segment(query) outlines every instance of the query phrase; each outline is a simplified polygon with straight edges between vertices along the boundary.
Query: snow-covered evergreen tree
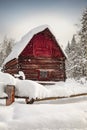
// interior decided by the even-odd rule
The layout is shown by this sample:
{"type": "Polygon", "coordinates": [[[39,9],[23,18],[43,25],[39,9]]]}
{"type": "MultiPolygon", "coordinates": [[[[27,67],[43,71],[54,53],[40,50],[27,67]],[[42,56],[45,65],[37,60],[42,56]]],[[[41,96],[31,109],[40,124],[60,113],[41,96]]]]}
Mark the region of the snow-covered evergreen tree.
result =
{"type": "Polygon", "coordinates": [[[67,59],[66,64],[67,68],[66,69],[68,78],[69,77],[75,77],[76,76],[75,71],[76,73],[76,66],[75,62],[77,54],[76,53],[76,49],[77,45],[76,44],[75,35],[73,35],[73,37],[71,41],[71,45],[68,41],[68,44],[65,51],[66,51],[66,52],[68,56],[68,61],[67,59]]]}
{"type": "Polygon", "coordinates": [[[2,43],[0,45],[0,66],[1,66],[7,56],[8,56],[11,51],[14,44],[14,40],[13,39],[9,39],[6,37],[4,37],[4,39],[2,43]]]}
{"type": "Polygon", "coordinates": [[[82,58],[80,52],[81,54],[81,49],[80,44],[76,42],[76,38],[75,37],[77,36],[73,35],[73,37],[71,41],[71,44],[68,43],[68,44],[65,50],[67,54],[68,58],[66,62],[66,71],[67,77],[74,78],[80,78],[82,75],[82,67],[81,60],[82,58]],[[67,51],[68,50],[70,51],[67,51]]]}
{"type": "Polygon", "coordinates": [[[81,27],[79,32],[79,36],[78,34],[73,36],[72,41],[71,39],[71,43],[72,44],[68,43],[66,48],[65,50],[67,54],[68,58],[67,62],[66,63],[67,78],[68,77],[78,78],[86,76],[87,78],[87,8],[86,8],[83,13],[81,21],[81,27]]]}
{"type": "Polygon", "coordinates": [[[80,32],[80,44],[81,48],[82,62],[83,72],[83,76],[87,76],[87,8],[86,8],[83,13],[81,21],[81,26],[82,24],[80,32]]]}
{"type": "Polygon", "coordinates": [[[70,46],[71,47],[69,40],[68,43],[66,47],[66,51],[65,49],[67,55],[68,54],[72,51],[71,50],[70,46]]]}

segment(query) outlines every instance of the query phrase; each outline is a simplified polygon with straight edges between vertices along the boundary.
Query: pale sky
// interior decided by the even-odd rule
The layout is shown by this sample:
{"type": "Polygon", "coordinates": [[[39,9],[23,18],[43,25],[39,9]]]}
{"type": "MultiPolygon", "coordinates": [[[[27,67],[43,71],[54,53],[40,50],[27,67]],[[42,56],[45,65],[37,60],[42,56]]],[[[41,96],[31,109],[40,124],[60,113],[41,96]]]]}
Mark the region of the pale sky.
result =
{"type": "Polygon", "coordinates": [[[3,37],[6,36],[9,38],[13,38],[17,41],[30,30],[35,27],[45,24],[49,25],[53,29],[53,33],[58,40],[60,45],[61,45],[64,47],[65,47],[68,41],[72,39],[73,34],[76,33],[77,29],[75,25],[75,24],[79,23],[82,13],[85,7],[87,7],[87,0],[0,0],[0,41],[2,41],[3,37]]]}

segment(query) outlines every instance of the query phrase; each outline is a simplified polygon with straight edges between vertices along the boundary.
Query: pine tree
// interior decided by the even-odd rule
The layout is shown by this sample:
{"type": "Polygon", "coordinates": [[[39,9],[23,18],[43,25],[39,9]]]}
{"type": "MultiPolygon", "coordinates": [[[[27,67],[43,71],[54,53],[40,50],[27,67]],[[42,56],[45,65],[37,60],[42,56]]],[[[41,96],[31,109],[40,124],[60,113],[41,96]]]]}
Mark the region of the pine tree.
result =
{"type": "Polygon", "coordinates": [[[82,74],[81,63],[80,65],[81,58],[80,54],[81,50],[79,49],[81,49],[78,43],[77,43],[75,35],[73,35],[71,42],[71,44],[68,43],[68,44],[65,51],[66,51],[68,58],[66,62],[66,71],[67,77],[72,78],[80,78],[82,74]],[[67,51],[68,50],[70,51],[67,51]]]}
{"type": "Polygon", "coordinates": [[[81,21],[81,29],[80,27],[79,35],[74,36],[76,35],[74,35],[71,41],[71,44],[68,44],[67,47],[66,52],[68,56],[68,61],[66,65],[68,77],[80,78],[86,76],[87,78],[87,8],[86,8],[83,13],[81,21]],[[70,53],[69,51],[70,49],[70,53]]]}
{"type": "Polygon", "coordinates": [[[14,41],[11,39],[9,39],[8,42],[6,49],[6,57],[9,55],[12,50],[13,45],[14,41]]]}
{"type": "Polygon", "coordinates": [[[65,49],[66,54],[69,54],[71,50],[70,45],[71,47],[69,40],[68,43],[65,49]]]}
{"type": "Polygon", "coordinates": [[[76,46],[76,42],[74,34],[73,37],[71,41],[71,44],[68,42],[65,52],[67,53],[68,58],[66,62],[66,64],[67,68],[66,66],[67,77],[73,77],[71,78],[75,77],[75,66],[74,62],[76,53],[75,54],[76,48],[75,50],[76,46]]]}
{"type": "Polygon", "coordinates": [[[70,78],[71,76],[71,74],[69,70],[70,70],[70,59],[69,61],[70,57],[71,49],[71,45],[69,41],[68,41],[67,45],[65,49],[66,55],[67,55],[66,66],[66,74],[67,78],[70,78]]]}
{"type": "Polygon", "coordinates": [[[1,50],[0,55],[0,66],[2,64],[4,60],[3,57],[3,52],[1,50]]]}
{"type": "Polygon", "coordinates": [[[11,51],[14,44],[14,40],[13,39],[9,39],[6,37],[4,37],[4,39],[0,46],[0,66],[1,66],[5,59],[9,54],[11,51]]]}
{"type": "Polygon", "coordinates": [[[83,13],[81,21],[81,26],[82,24],[80,32],[80,41],[81,51],[82,61],[81,65],[82,63],[82,74],[83,76],[87,76],[87,8],[86,8],[83,13]]]}

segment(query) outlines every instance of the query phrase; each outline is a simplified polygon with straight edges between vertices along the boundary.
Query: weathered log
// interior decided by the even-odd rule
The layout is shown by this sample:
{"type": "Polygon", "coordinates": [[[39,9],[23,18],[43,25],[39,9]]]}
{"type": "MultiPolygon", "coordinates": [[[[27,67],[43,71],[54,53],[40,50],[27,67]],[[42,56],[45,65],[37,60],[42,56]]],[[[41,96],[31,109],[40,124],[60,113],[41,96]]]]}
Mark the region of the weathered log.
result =
{"type": "Polygon", "coordinates": [[[13,59],[5,64],[5,67],[16,65],[18,63],[18,59],[14,58],[16,59],[13,59]]]}
{"type": "Polygon", "coordinates": [[[14,64],[16,65],[13,65],[5,67],[5,70],[10,69],[15,69],[16,68],[17,69],[18,68],[18,64],[14,64]]]}
{"type": "Polygon", "coordinates": [[[69,98],[82,96],[87,96],[87,93],[81,93],[79,94],[75,94],[68,96],[56,97],[49,97],[41,99],[37,98],[38,99],[34,99],[34,103],[36,101],[42,101],[49,100],[53,100],[65,98],[69,98]]]}
{"type": "Polygon", "coordinates": [[[22,69],[30,69],[28,68],[37,69],[53,69],[60,70],[60,66],[58,65],[49,65],[51,64],[47,65],[46,64],[44,65],[43,65],[39,64],[41,65],[35,64],[37,65],[33,64],[32,65],[28,64],[30,65],[24,65],[18,66],[22,69]]]}
{"type": "Polygon", "coordinates": [[[9,73],[9,74],[13,75],[18,73],[18,69],[17,68],[13,69],[15,68],[11,69],[5,69],[4,71],[5,73],[9,73]]]}

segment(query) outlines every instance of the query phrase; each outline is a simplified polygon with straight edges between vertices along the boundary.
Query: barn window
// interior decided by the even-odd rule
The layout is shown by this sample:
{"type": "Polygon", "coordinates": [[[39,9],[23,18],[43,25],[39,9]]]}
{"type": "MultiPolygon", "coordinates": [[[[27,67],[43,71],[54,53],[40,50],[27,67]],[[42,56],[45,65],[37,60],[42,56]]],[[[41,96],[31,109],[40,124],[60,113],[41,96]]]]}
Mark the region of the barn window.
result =
{"type": "Polygon", "coordinates": [[[47,71],[40,71],[40,78],[47,78],[47,71]]]}

